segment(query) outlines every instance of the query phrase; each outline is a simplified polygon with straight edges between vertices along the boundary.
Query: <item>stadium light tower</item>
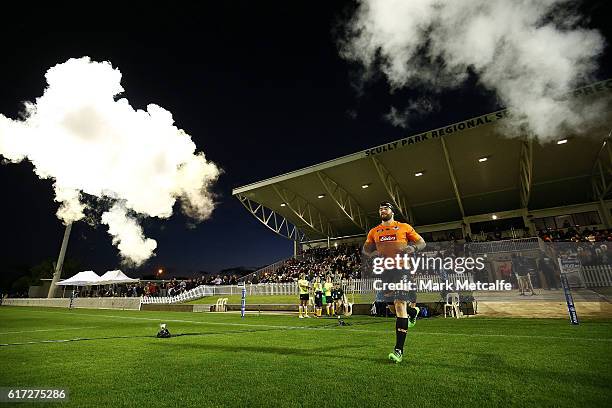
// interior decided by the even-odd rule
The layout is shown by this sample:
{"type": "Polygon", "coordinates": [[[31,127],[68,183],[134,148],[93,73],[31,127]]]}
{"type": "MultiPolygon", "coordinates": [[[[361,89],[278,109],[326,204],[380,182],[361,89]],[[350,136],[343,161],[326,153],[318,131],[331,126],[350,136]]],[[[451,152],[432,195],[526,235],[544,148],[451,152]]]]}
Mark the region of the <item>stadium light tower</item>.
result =
{"type": "Polygon", "coordinates": [[[68,242],[71,230],[72,223],[66,224],[66,226],[62,243],[60,251],[56,265],[53,277],[50,285],[48,293],[47,298],[53,298],[55,294],[57,283],[61,276],[63,264],[68,242]]]}

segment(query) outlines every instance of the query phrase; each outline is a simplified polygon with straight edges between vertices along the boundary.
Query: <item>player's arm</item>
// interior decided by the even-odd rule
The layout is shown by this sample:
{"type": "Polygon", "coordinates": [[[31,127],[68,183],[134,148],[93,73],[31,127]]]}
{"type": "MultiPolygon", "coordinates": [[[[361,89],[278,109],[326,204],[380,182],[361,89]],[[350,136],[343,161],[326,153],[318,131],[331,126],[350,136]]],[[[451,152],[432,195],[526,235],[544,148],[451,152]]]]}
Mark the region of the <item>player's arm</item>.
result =
{"type": "Polygon", "coordinates": [[[412,253],[422,250],[426,247],[426,243],[424,239],[410,226],[407,233],[407,239],[408,243],[406,253],[412,253]]]}
{"type": "Polygon", "coordinates": [[[373,230],[371,230],[368,234],[367,238],[362,248],[362,254],[370,258],[379,256],[379,254],[377,250],[376,249],[373,230]]]}
{"type": "Polygon", "coordinates": [[[424,239],[423,238],[419,236],[419,239],[415,241],[410,244],[412,246],[418,251],[422,250],[426,247],[426,243],[424,239]]]}

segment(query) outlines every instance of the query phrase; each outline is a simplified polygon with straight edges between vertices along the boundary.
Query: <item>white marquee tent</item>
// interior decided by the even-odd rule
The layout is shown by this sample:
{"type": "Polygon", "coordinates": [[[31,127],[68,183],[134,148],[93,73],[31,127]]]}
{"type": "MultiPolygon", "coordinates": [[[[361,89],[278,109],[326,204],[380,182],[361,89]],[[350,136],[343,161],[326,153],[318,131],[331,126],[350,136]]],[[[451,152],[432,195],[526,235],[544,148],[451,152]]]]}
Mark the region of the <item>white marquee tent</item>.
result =
{"type": "Polygon", "coordinates": [[[95,272],[91,271],[82,271],[71,277],[62,281],[57,283],[57,285],[68,286],[86,286],[97,285],[101,284],[100,281],[101,278],[95,272]]]}
{"type": "Polygon", "coordinates": [[[120,270],[114,270],[112,271],[108,271],[100,277],[100,281],[98,284],[106,285],[107,284],[130,283],[137,282],[140,280],[131,278],[126,275],[120,270]]]}

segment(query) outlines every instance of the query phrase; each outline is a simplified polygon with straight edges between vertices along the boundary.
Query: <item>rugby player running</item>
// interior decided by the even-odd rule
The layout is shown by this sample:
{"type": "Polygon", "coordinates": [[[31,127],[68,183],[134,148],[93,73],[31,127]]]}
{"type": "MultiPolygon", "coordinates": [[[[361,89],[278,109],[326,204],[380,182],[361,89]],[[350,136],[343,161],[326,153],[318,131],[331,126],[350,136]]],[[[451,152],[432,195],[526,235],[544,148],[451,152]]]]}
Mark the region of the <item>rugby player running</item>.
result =
{"type": "MultiPolygon", "coordinates": [[[[394,258],[398,255],[411,254],[424,248],[426,244],[423,238],[408,224],[399,222],[394,220],[394,206],[389,202],[380,202],[379,213],[382,223],[370,230],[363,248],[364,255],[371,258],[381,257],[394,258]]],[[[420,309],[416,307],[416,292],[399,290],[393,291],[389,290],[384,292],[385,301],[393,302],[393,306],[389,308],[396,314],[396,342],[394,350],[387,357],[396,363],[400,363],[403,358],[403,350],[408,327],[413,327],[416,323],[416,319],[420,309]]],[[[401,276],[410,272],[401,268],[385,271],[387,279],[394,279],[399,283],[401,276]]]]}

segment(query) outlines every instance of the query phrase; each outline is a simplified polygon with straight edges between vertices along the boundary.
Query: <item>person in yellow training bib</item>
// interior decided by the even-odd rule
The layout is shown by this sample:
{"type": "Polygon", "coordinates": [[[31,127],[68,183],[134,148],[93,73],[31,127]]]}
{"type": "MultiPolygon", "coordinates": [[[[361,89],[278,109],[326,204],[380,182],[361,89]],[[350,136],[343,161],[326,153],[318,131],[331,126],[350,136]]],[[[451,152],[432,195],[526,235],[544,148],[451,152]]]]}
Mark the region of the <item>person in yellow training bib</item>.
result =
{"type": "Polygon", "coordinates": [[[305,278],[305,273],[301,273],[298,282],[299,294],[300,298],[299,313],[299,317],[300,319],[305,317],[309,319],[308,312],[309,290],[310,284],[305,278]]]}
{"type": "Polygon", "coordinates": [[[333,285],[331,275],[326,276],[326,281],[323,286],[325,296],[326,300],[326,312],[328,316],[332,316],[334,312],[334,308],[332,296],[332,291],[333,285]]]}

